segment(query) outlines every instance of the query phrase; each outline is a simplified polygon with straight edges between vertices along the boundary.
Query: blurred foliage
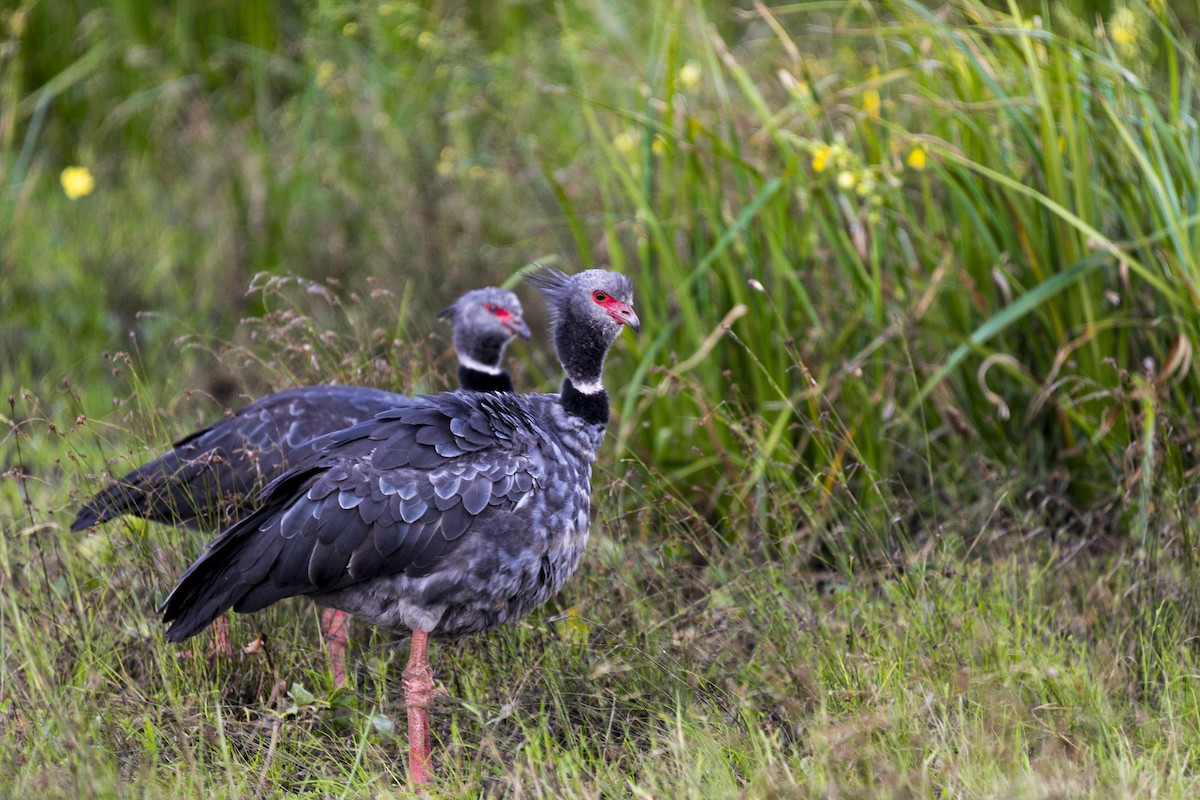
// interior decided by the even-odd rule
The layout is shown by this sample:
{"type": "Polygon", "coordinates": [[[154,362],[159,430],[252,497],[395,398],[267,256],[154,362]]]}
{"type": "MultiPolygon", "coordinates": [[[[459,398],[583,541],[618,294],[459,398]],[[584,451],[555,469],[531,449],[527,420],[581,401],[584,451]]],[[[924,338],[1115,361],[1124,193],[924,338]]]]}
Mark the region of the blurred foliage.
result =
{"type": "MultiPolygon", "coordinates": [[[[0,530],[0,776],[20,796],[91,794],[374,796],[395,788],[397,685],[388,686],[386,647],[356,648],[357,688],[323,697],[310,612],[288,603],[234,623],[239,642],[270,630],[235,666],[181,657],[156,634],[152,610],[203,543],[193,531],[124,522],[81,537],[62,532],[81,495],[230,409],[270,389],[331,380],[423,392],[449,386],[455,366],[438,310],[466,287],[509,281],[532,259],[572,269],[609,264],[633,276],[643,331],[615,346],[607,374],[615,420],[596,467],[594,542],[562,602],[501,633],[438,646],[449,695],[438,699],[439,766],[447,796],[1191,796],[1200,726],[1195,692],[1197,603],[1196,344],[1200,335],[1200,70],[1194,2],[706,2],[619,0],[464,2],[21,2],[0,7],[0,400],[0,530]]],[[[538,336],[510,365],[521,388],[554,389],[558,368],[538,336]]]]}
{"type": "MultiPolygon", "coordinates": [[[[344,342],[389,365],[374,380],[415,380],[434,312],[465,287],[504,280],[534,258],[579,267],[610,264],[635,276],[645,333],[617,347],[610,376],[618,414],[613,452],[728,536],[761,531],[808,552],[890,558],[918,531],[935,527],[942,503],[984,471],[1019,475],[1067,516],[1110,503],[1118,531],[1138,502],[1125,488],[1167,466],[1186,479],[1193,468],[1196,314],[1197,69],[1190,8],[1147,4],[801,3],[771,7],[729,3],[359,3],[25,3],[2,12],[4,80],[0,276],[0,370],[10,386],[39,394],[50,413],[100,415],[131,388],[115,384],[103,352],[133,352],[140,406],[170,414],[182,391],[198,389],[220,406],[296,380],[366,380],[354,351],[299,373],[240,321],[281,313],[259,289],[265,276],[297,275],[344,300],[345,317],[294,311],[311,325],[359,326],[344,342]],[[71,200],[59,185],[61,170],[77,164],[95,176],[93,193],[71,200]]],[[[543,348],[533,352],[523,386],[554,387],[556,367],[543,348]]]]}

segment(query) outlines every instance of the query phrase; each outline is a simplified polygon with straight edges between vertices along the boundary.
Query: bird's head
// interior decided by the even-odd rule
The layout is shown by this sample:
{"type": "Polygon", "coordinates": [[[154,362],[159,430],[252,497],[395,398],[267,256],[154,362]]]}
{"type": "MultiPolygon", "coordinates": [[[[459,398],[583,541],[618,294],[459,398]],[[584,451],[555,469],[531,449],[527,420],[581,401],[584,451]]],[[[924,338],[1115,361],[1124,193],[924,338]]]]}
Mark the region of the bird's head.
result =
{"type": "Polygon", "coordinates": [[[525,279],[546,295],[553,325],[557,327],[567,322],[599,332],[607,344],[614,339],[622,326],[629,326],[635,331],[640,330],[640,321],[633,309],[633,283],[621,273],[593,268],[570,276],[553,268],[543,267],[525,279]]]}
{"type": "Polygon", "coordinates": [[[526,340],[530,338],[530,330],[524,318],[521,303],[513,292],[496,287],[487,287],[466,292],[454,304],[439,312],[438,317],[452,321],[454,329],[454,344],[462,363],[478,362],[489,371],[498,369],[505,346],[517,335],[526,340]]]}

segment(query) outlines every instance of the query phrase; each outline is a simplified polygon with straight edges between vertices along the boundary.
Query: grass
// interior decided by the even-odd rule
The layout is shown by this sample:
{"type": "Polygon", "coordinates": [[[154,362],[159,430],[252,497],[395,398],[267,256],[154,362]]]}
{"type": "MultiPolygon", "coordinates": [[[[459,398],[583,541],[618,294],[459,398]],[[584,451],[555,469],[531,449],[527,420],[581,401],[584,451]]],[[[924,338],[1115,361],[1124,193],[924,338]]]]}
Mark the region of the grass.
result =
{"type": "MultiPolygon", "coordinates": [[[[587,563],[557,604],[504,631],[436,646],[434,659],[443,690],[433,714],[441,795],[569,797],[908,796],[1189,796],[1200,729],[1195,674],[1196,575],[1177,564],[1103,555],[1049,543],[1062,531],[1039,531],[1010,508],[977,508],[890,572],[855,575],[797,569],[790,559],[766,559],[750,542],[710,546],[703,559],[665,554],[659,538],[647,538],[638,515],[600,514],[587,563]]],[[[119,526],[81,538],[46,530],[18,531],[6,539],[5,562],[20,565],[3,599],[5,670],[4,784],[23,796],[144,793],[219,796],[374,796],[403,790],[402,719],[398,673],[403,653],[378,633],[356,629],[351,690],[334,693],[315,637],[317,613],[297,603],[234,621],[234,639],[243,645],[265,633],[265,646],[229,660],[184,657],[157,636],[152,609],[199,544],[180,530],[119,526]]],[[[668,529],[701,550],[684,518],[668,529]]]]}
{"type": "MultiPolygon", "coordinates": [[[[224,412],[268,390],[328,380],[428,392],[449,385],[454,368],[436,312],[466,287],[508,281],[532,259],[572,269],[610,264],[634,277],[643,332],[618,344],[607,371],[615,418],[596,469],[594,542],[565,595],[517,626],[435,648],[438,792],[448,797],[1189,797],[1195,793],[1197,572],[1195,505],[1198,172],[1196,14],[1181,4],[828,2],[559,4],[546,13],[525,4],[374,2],[181,7],[173,17],[132,0],[97,5],[27,3],[0,12],[0,368],[5,406],[0,495],[0,786],[13,795],[403,796],[400,648],[383,634],[355,629],[353,688],[333,692],[310,608],[294,602],[233,623],[237,643],[258,645],[225,662],[163,644],[153,609],[203,544],[204,535],[127,522],[79,538],[63,531],[81,496],[224,412]],[[71,201],[57,183],[62,168],[88,166],[96,191],[71,201]]],[[[519,387],[551,389],[558,370],[536,340],[511,361],[519,387]]]]}

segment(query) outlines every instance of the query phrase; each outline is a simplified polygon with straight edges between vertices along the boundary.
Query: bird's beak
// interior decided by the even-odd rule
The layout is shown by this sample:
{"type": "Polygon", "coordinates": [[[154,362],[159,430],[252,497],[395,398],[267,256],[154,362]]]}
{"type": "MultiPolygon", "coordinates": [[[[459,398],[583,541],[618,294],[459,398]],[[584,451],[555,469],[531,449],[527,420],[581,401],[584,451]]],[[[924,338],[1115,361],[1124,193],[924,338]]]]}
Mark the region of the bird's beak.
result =
{"type": "Polygon", "coordinates": [[[524,319],[518,316],[514,316],[508,321],[507,325],[511,333],[527,341],[531,339],[531,331],[524,319]]]}
{"type": "Polygon", "coordinates": [[[627,325],[636,332],[640,331],[640,320],[629,304],[622,303],[609,312],[618,323],[627,325]]]}

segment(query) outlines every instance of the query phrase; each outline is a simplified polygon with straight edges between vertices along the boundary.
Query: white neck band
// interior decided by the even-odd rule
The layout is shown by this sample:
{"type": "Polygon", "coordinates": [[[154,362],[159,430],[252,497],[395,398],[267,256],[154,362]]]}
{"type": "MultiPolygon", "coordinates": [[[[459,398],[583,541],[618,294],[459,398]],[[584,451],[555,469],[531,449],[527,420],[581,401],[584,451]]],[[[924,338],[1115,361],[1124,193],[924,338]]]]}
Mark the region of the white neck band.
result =
{"type": "Polygon", "coordinates": [[[578,383],[572,380],[572,384],[579,393],[587,395],[593,395],[604,391],[603,383],[599,380],[595,380],[597,381],[578,383]]]}
{"type": "Polygon", "coordinates": [[[459,364],[467,369],[494,376],[500,374],[502,370],[497,366],[484,364],[462,353],[458,353],[458,358],[459,364]]]}

